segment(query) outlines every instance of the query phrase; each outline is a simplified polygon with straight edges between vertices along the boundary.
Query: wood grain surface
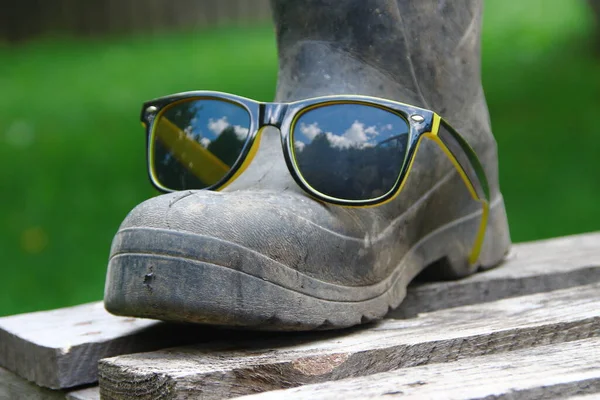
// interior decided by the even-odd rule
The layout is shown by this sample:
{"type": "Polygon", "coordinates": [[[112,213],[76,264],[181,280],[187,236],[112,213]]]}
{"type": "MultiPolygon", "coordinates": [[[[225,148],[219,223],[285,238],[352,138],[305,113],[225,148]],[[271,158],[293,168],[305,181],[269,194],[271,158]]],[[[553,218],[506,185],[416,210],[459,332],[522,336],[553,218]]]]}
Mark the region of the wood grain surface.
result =
{"type": "Polygon", "coordinates": [[[497,399],[501,398],[518,399],[563,398],[576,395],[597,394],[600,390],[600,338],[594,338],[530,348],[504,353],[465,359],[453,362],[420,366],[363,377],[319,384],[243,397],[248,400],[303,399],[309,400],[318,399],[328,400],[400,398],[405,399],[497,399]]]}

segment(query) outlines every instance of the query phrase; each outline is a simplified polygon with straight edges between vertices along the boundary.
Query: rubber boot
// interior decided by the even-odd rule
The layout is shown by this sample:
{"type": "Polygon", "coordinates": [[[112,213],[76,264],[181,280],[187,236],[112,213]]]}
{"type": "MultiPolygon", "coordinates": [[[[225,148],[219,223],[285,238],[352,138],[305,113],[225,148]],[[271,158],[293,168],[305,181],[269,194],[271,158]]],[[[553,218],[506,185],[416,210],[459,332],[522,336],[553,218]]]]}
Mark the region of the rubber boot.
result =
{"type": "Polygon", "coordinates": [[[473,201],[454,167],[433,141],[425,140],[420,147],[413,168],[401,194],[392,202],[372,208],[347,208],[314,201],[293,182],[284,162],[278,130],[270,128],[264,133],[257,156],[247,170],[223,192],[187,191],[158,196],[139,205],[127,216],[112,244],[104,301],[108,311],[120,315],[268,330],[300,330],[342,328],[382,318],[403,300],[408,283],[428,266],[429,276],[436,279],[459,278],[498,264],[509,249],[510,240],[503,200],[499,190],[496,144],[492,135],[480,75],[481,0],[455,2],[432,0],[273,0],[272,4],[276,26],[280,66],[276,101],[289,101],[331,94],[360,94],[387,98],[433,110],[448,120],[472,144],[482,161],[491,185],[491,210],[482,253],[476,265],[467,261],[481,217],[480,205],[473,201]]]}

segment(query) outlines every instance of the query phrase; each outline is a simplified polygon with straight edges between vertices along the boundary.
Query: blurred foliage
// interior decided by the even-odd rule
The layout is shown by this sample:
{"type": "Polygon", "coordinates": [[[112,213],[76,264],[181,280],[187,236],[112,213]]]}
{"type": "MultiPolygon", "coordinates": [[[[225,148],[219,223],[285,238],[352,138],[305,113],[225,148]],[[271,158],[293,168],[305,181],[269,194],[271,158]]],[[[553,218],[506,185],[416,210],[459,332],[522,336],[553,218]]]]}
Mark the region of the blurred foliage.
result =
{"type": "Polygon", "coordinates": [[[483,41],[483,79],[494,132],[499,146],[501,188],[506,201],[513,241],[517,242],[596,230],[600,228],[600,170],[598,163],[600,152],[600,127],[597,116],[600,109],[600,59],[594,50],[593,19],[585,1],[559,0],[550,2],[542,0],[510,1],[491,0],[486,2],[483,41]]]}
{"type": "MultiPolygon", "coordinates": [[[[106,263],[112,237],[127,211],[155,193],[147,180],[145,168],[145,138],[138,118],[142,101],[166,94],[195,89],[223,90],[266,101],[273,99],[277,71],[275,39],[271,25],[141,37],[86,40],[49,38],[14,47],[0,46],[0,247],[2,278],[0,282],[0,315],[66,306],[102,298],[106,263]]],[[[494,129],[499,145],[502,189],[506,199],[513,239],[521,241],[595,230],[600,227],[600,185],[598,161],[600,146],[600,128],[596,116],[600,107],[600,61],[592,54],[590,41],[592,21],[584,1],[572,0],[488,0],[486,4],[483,41],[483,77],[494,129]]]]}

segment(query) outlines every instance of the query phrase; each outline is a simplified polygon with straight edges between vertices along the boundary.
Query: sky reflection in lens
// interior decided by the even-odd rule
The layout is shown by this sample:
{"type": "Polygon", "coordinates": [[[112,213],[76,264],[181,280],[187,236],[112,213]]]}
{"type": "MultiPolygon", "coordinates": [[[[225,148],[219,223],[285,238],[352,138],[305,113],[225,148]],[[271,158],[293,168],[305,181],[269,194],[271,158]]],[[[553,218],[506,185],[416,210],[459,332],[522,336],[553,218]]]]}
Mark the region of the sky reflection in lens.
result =
{"type": "Polygon", "coordinates": [[[296,122],[292,137],[297,164],[305,181],[316,190],[331,197],[348,200],[366,200],[379,197],[389,192],[396,182],[402,166],[407,148],[409,127],[407,122],[400,116],[392,112],[369,105],[345,103],[325,106],[313,109],[301,115],[296,122]]]}
{"type": "Polygon", "coordinates": [[[162,185],[173,190],[200,189],[213,185],[223,178],[240,155],[249,133],[250,117],[247,111],[240,106],[224,101],[203,99],[178,103],[168,108],[157,120],[154,137],[154,169],[156,177],[162,185]]]}

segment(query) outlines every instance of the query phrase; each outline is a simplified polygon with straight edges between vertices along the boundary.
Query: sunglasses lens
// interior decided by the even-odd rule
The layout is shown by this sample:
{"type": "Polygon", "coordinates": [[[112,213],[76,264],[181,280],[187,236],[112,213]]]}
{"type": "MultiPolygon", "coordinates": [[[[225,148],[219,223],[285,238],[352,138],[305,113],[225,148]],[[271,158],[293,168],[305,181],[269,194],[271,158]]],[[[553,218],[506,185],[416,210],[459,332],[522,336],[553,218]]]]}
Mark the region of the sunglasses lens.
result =
{"type": "Polygon", "coordinates": [[[409,130],[409,123],[398,114],[374,106],[350,103],[319,106],[301,114],[294,125],[291,137],[295,162],[300,173],[307,184],[320,193],[341,200],[369,200],[379,198],[392,190],[399,177],[407,149],[409,130]]]}
{"type": "Polygon", "coordinates": [[[164,187],[171,190],[202,189],[215,185],[226,176],[240,156],[249,135],[250,123],[250,115],[243,107],[226,101],[209,99],[197,99],[173,103],[160,113],[154,125],[151,137],[151,167],[155,180],[164,187]]]}

